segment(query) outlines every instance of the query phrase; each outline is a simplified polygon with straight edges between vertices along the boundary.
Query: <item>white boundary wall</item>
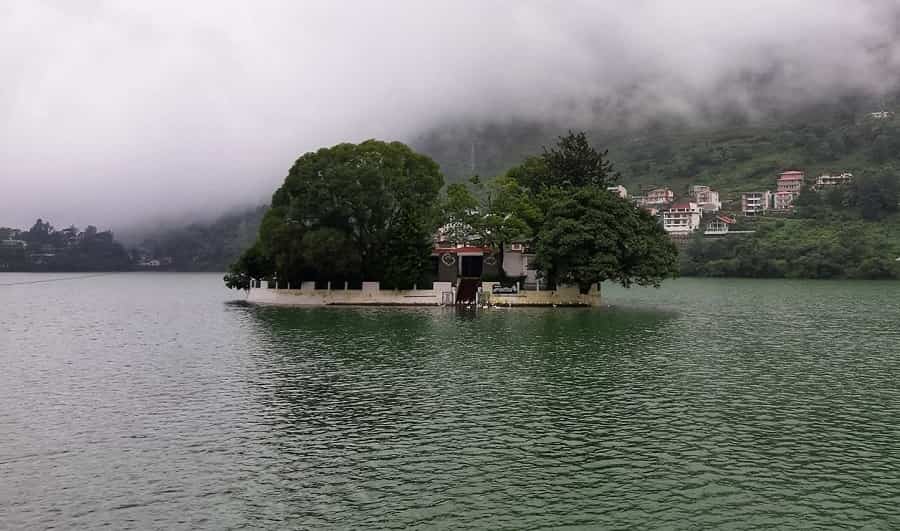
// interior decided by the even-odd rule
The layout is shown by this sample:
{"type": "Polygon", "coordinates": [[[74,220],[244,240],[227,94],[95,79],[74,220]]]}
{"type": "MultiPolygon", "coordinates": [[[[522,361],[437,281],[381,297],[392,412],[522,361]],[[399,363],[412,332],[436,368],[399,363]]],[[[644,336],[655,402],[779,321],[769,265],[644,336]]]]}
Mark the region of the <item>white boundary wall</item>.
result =
{"type": "Polygon", "coordinates": [[[495,294],[491,291],[496,282],[483,282],[482,287],[482,302],[489,306],[576,306],[589,307],[601,305],[601,294],[597,285],[593,286],[588,294],[581,294],[578,288],[574,286],[560,286],[555,290],[544,290],[538,291],[524,290],[514,294],[495,294]]]}
{"type": "Polygon", "coordinates": [[[439,306],[445,304],[453,304],[455,295],[451,282],[434,282],[432,289],[398,290],[381,290],[378,282],[364,282],[361,290],[339,289],[315,289],[314,282],[304,282],[299,289],[250,288],[247,300],[252,303],[295,306],[358,305],[393,306],[439,306]]]}

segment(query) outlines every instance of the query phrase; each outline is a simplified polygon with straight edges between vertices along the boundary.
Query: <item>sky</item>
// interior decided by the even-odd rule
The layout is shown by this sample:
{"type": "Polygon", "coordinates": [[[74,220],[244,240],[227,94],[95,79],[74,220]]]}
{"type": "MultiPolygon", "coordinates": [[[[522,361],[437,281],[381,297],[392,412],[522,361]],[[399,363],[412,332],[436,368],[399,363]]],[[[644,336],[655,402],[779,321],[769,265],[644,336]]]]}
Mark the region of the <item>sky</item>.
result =
{"type": "Polygon", "coordinates": [[[789,105],[826,99],[850,90],[877,95],[896,88],[900,75],[900,0],[614,0],[520,1],[216,0],[0,0],[0,226],[28,227],[39,216],[60,226],[93,224],[111,229],[174,217],[207,217],[235,206],[265,202],[301,153],[339,142],[376,138],[405,141],[449,121],[540,120],[575,128],[599,119],[612,108],[641,120],[663,111],[689,117],[712,108],[757,113],[760,99],[789,105]]]}

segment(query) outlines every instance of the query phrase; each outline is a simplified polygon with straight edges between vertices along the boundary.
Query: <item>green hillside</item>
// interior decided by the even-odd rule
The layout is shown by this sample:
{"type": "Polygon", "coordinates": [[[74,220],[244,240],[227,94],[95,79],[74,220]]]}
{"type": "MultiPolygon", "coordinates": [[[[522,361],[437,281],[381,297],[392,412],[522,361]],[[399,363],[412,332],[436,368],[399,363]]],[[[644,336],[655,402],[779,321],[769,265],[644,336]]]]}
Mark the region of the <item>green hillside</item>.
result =
{"type": "MultiPolygon", "coordinates": [[[[804,170],[810,180],[823,173],[853,173],[855,185],[831,193],[806,191],[798,201],[802,204],[791,215],[741,221],[738,228],[757,232],[715,240],[698,236],[682,252],[683,275],[815,278],[900,278],[900,216],[897,212],[897,189],[900,176],[900,96],[875,101],[858,97],[806,108],[783,116],[770,116],[751,121],[737,117],[722,118],[717,125],[693,126],[668,119],[640,129],[627,130],[598,127],[589,133],[594,144],[607,150],[631,195],[652,187],[667,186],[683,197],[691,184],[706,184],[719,191],[725,212],[740,213],[740,192],[774,190],[777,174],[788,169],[804,170]],[[883,111],[895,114],[890,118],[874,118],[871,113],[883,111]]],[[[518,123],[503,126],[446,128],[421,137],[416,145],[440,163],[449,182],[460,181],[474,173],[486,177],[501,174],[528,155],[537,153],[563,131],[547,126],[518,123]]]]}
{"type": "MultiPolygon", "coordinates": [[[[724,201],[737,200],[741,191],[773,189],[776,175],[788,168],[802,169],[811,176],[834,171],[849,171],[859,176],[893,170],[900,162],[900,99],[896,95],[880,102],[862,98],[809,107],[787,116],[771,116],[753,121],[732,117],[715,126],[692,126],[672,120],[663,121],[635,130],[612,130],[599,126],[588,132],[595,145],[608,149],[610,157],[622,175],[622,183],[634,194],[643,187],[669,186],[678,194],[684,194],[690,184],[706,184],[718,189],[724,201]],[[884,109],[898,114],[892,119],[872,119],[869,113],[884,109]]],[[[487,177],[502,173],[528,155],[538,153],[565,130],[534,123],[511,123],[505,125],[469,126],[458,125],[434,130],[413,141],[414,146],[436,159],[450,182],[461,181],[474,173],[487,177]]]]}

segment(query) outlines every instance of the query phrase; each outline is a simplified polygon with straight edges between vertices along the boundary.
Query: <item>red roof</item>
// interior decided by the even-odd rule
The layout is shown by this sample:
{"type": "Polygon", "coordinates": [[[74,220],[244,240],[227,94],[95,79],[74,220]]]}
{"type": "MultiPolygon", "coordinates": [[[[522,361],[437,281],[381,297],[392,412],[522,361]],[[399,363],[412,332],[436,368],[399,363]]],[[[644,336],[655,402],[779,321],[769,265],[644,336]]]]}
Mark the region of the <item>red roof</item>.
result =
{"type": "Polygon", "coordinates": [[[716,218],[727,224],[732,224],[736,223],[736,221],[733,217],[723,214],[719,214],[716,218]]]}
{"type": "Polygon", "coordinates": [[[799,180],[804,179],[805,173],[801,171],[787,171],[782,173],[781,173],[778,179],[779,181],[784,180],[799,180]]]}

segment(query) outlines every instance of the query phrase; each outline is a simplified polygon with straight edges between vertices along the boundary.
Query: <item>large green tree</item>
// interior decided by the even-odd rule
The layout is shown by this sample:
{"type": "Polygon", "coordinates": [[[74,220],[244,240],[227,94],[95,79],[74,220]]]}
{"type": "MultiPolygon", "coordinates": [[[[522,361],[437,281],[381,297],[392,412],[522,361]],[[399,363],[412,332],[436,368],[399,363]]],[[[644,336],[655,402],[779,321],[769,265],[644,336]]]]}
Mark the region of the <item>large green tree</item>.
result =
{"type": "Polygon", "coordinates": [[[304,280],[380,280],[391,286],[411,285],[426,268],[433,232],[439,220],[438,195],[443,185],[443,177],[436,163],[426,156],[416,153],[402,143],[368,140],[359,144],[346,143],[308,153],[300,157],[291,168],[283,184],[273,195],[271,207],[261,222],[258,249],[278,278],[293,282],[304,280]]]}
{"type": "Polygon", "coordinates": [[[633,284],[658,286],[661,280],[674,275],[677,270],[677,249],[653,216],[604,189],[596,186],[586,186],[559,198],[550,206],[541,229],[535,240],[536,264],[551,284],[560,283],[577,285],[583,293],[587,293],[592,285],[607,280],[618,282],[627,287],[633,284]]]}
{"type": "Polygon", "coordinates": [[[594,283],[610,280],[629,286],[633,284],[654,285],[677,271],[677,249],[653,217],[606,189],[620,178],[606,152],[592,148],[584,132],[570,132],[539,156],[527,158],[522,164],[509,170],[505,176],[506,181],[516,184],[509,195],[520,213],[519,218],[528,225],[536,255],[536,264],[550,285],[558,283],[575,284],[586,293],[594,283]]]}

